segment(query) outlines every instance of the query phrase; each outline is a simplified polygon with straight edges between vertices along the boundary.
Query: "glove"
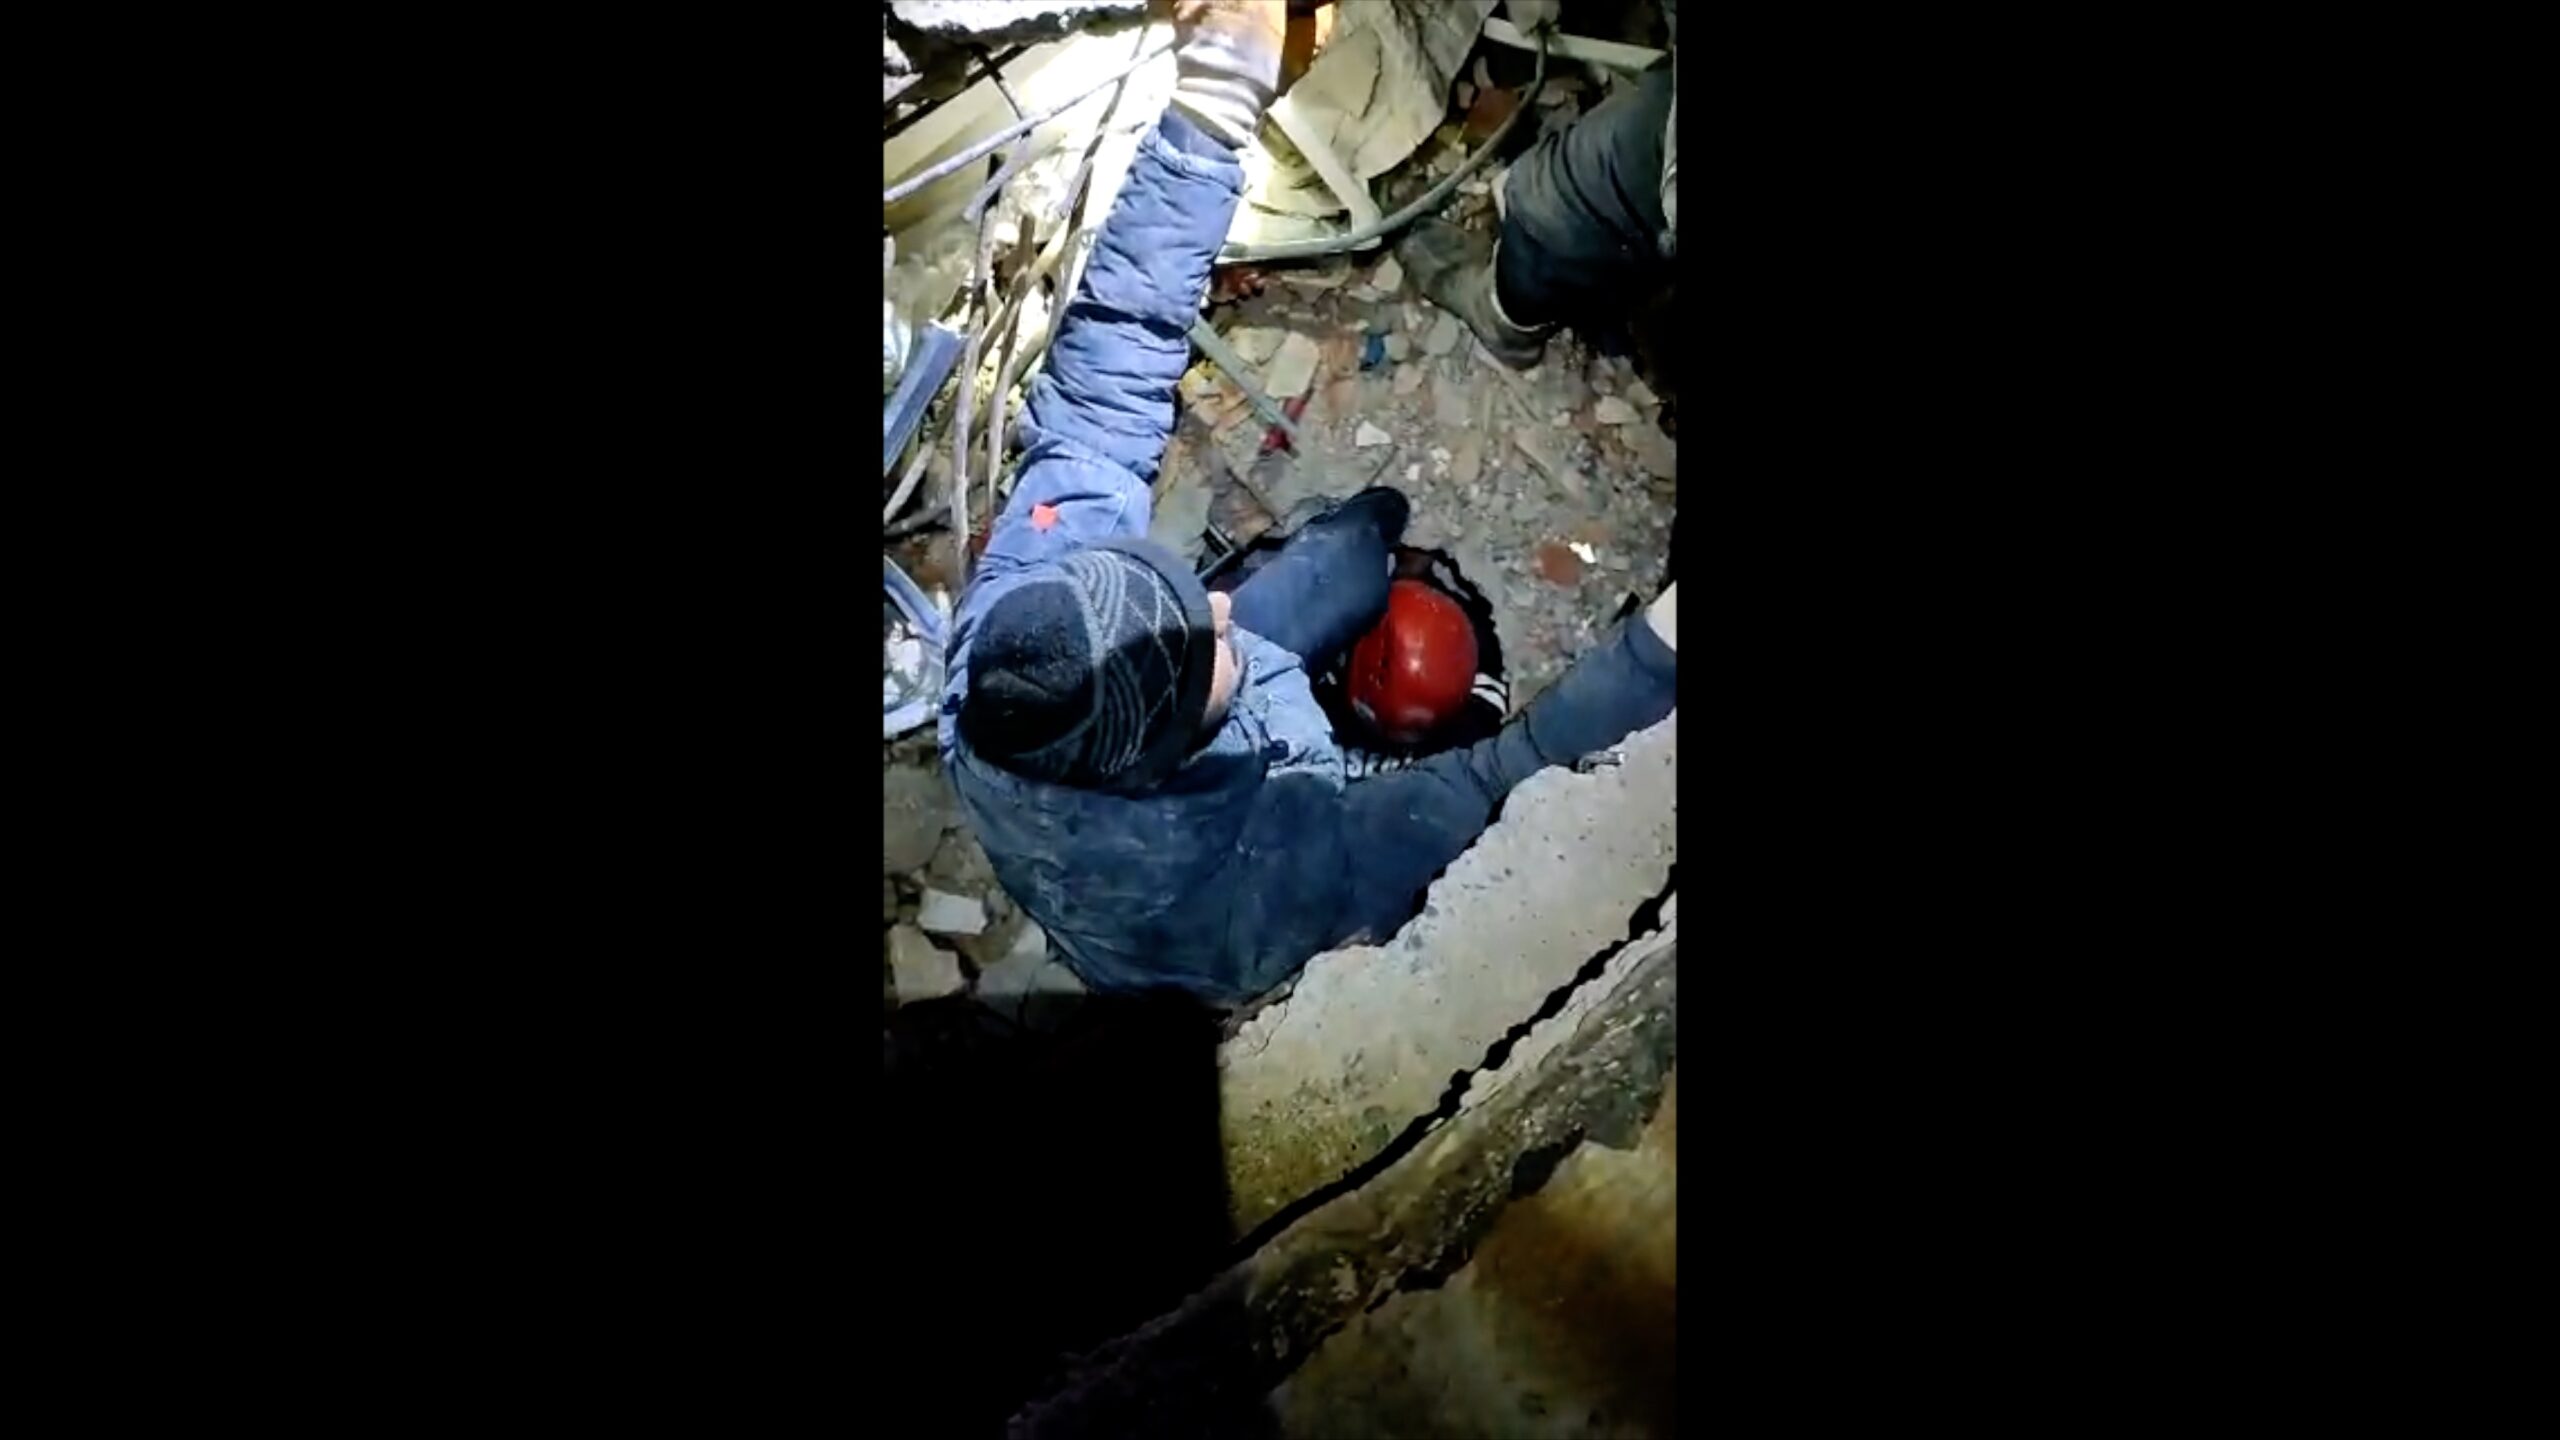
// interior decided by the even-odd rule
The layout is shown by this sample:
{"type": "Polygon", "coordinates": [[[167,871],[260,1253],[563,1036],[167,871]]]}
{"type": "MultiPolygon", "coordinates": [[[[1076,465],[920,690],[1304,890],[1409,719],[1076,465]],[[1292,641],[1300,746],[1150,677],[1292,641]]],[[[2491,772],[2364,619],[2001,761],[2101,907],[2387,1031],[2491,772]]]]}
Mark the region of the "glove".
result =
{"type": "Polygon", "coordinates": [[[1286,35],[1286,0],[1178,0],[1174,7],[1176,80],[1171,102],[1204,130],[1230,147],[1241,148],[1251,141],[1264,112],[1276,95],[1286,35]]]}

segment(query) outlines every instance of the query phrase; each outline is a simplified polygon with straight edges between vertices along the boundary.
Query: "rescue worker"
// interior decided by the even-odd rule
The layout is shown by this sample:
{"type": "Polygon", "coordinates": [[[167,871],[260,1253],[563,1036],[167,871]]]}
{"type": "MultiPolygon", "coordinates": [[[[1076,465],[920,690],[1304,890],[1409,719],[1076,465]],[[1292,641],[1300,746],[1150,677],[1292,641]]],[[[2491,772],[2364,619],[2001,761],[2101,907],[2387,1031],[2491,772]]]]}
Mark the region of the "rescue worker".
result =
{"type": "Polygon", "coordinates": [[[1243,186],[1237,150],[1248,142],[1278,83],[1286,0],[1186,0],[1177,7],[1177,82],[1170,108],[1143,139],[1027,403],[1017,482],[955,614],[938,736],[946,771],[1005,891],[1047,932],[1060,959],[1097,991],[1177,989],[1217,1006],[1240,1004],[1272,988],[1317,953],[1361,938],[1383,940],[1411,916],[1426,885],[1477,837],[1511,788],[1545,766],[1574,763],[1665,717],[1675,705],[1676,586],[1622,626],[1490,738],[1384,775],[1354,780],[1308,677],[1374,625],[1388,602],[1390,553],[1408,517],[1402,494],[1373,488],[1334,506],[1232,595],[1210,595],[1181,559],[1147,542],[1151,484],[1169,434],[1192,325],[1243,186]]]}
{"type": "MultiPolygon", "coordinates": [[[[1562,131],[1545,135],[1505,171],[1498,197],[1501,219],[1496,239],[1436,219],[1419,222],[1399,247],[1399,257],[1427,297],[1462,320],[1495,358],[1516,370],[1538,363],[1547,337],[1561,324],[1620,319],[1659,286],[1676,249],[1676,2],[1664,1],[1675,57],[1562,131]]],[[[1512,15],[1525,30],[1553,24],[1556,8],[1551,2],[1532,10],[1512,0],[1512,15]]]]}

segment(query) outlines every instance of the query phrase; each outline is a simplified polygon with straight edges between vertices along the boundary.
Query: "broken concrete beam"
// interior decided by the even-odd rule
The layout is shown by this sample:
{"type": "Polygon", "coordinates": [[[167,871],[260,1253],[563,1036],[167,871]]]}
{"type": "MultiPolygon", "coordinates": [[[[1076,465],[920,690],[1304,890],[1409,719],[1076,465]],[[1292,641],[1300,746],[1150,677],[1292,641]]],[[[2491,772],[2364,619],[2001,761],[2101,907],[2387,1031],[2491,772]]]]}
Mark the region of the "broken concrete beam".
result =
{"type": "Polygon", "coordinates": [[[1482,1065],[1490,1048],[1605,949],[1624,940],[1639,907],[1664,891],[1676,856],[1676,713],[1621,746],[1619,761],[1586,774],[1559,768],[1532,777],[1509,796],[1503,817],[1430,888],[1423,912],[1385,945],[1347,948],[1315,957],[1300,974],[1290,995],[1255,1014],[1219,1050],[1220,1113],[1233,1225],[1240,1235],[1254,1230],[1285,1207],[1372,1159],[1414,1120],[1435,1110],[1455,1078],[1482,1065]]]}
{"type": "Polygon", "coordinates": [[[1147,0],[892,0],[888,13],[895,26],[925,41],[946,45],[996,47],[1052,40],[1089,31],[1109,31],[1143,23],[1147,15],[1147,0]]]}
{"type": "Polygon", "coordinates": [[[1534,1056],[1516,1053],[1502,1071],[1511,1081],[1422,1140],[1365,1184],[1325,1201],[1174,1310],[1068,1366],[1062,1384],[1012,1417],[1007,1433],[1019,1437],[1230,1432],[1329,1335],[1400,1291],[1438,1283],[1461,1268],[1515,1197],[1534,1192],[1588,1138],[1622,1148],[1635,1142],[1660,1101],[1676,1061],[1676,933],[1666,932],[1627,947],[1587,989],[1592,997],[1536,1029],[1545,1044],[1534,1056]]]}

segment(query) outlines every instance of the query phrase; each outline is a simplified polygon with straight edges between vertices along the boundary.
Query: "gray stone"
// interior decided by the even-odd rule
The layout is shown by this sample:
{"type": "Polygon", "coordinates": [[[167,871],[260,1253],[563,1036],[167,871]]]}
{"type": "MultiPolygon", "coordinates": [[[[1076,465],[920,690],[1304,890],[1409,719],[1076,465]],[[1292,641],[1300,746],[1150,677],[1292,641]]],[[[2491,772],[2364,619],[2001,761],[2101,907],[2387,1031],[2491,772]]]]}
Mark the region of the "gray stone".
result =
{"type": "Polygon", "coordinates": [[[1364,421],[1359,425],[1355,438],[1355,448],[1365,449],[1385,446],[1393,443],[1393,437],[1391,433],[1371,423],[1364,421]]]}
{"type": "Polygon", "coordinates": [[[910,925],[901,925],[888,932],[888,954],[897,1002],[902,1005],[959,993],[966,985],[957,956],[933,944],[921,931],[910,925]]]}
{"type": "Polygon", "coordinates": [[[1464,326],[1454,315],[1442,311],[1423,341],[1425,353],[1435,357],[1444,356],[1456,349],[1464,335],[1464,326]]]}
{"type": "Polygon", "coordinates": [[[1547,428],[1520,426],[1511,431],[1514,444],[1546,478],[1569,495],[1578,498],[1586,492],[1583,481],[1573,466],[1567,451],[1568,439],[1547,428]]]}
{"type": "Polygon", "coordinates": [[[1403,278],[1402,267],[1397,259],[1391,255],[1381,261],[1372,273],[1369,283],[1379,290],[1392,294],[1400,288],[1403,278]]]}
{"type": "Polygon", "coordinates": [[[1231,331],[1224,337],[1240,359],[1251,366],[1265,365],[1277,352],[1289,333],[1285,328],[1274,326],[1242,326],[1231,331]]]}
{"type": "Polygon", "coordinates": [[[1400,397],[1409,395],[1420,389],[1427,377],[1423,367],[1417,364],[1407,364],[1399,367],[1395,375],[1392,386],[1394,394],[1400,397]]]}
{"type": "Polygon", "coordinates": [[[1639,465],[1651,475],[1664,479],[1676,478],[1676,442],[1652,424],[1628,425],[1619,432],[1639,465]]]}
{"type": "Polygon", "coordinates": [[[1475,436],[1469,434],[1459,439],[1452,452],[1449,470],[1454,481],[1463,486],[1472,486],[1481,475],[1483,460],[1481,445],[1475,436]]]}
{"type": "Polygon", "coordinates": [[[1649,407],[1658,404],[1658,397],[1641,378],[1630,380],[1626,390],[1627,398],[1636,405],[1649,407]]]}
{"type": "Polygon", "coordinates": [[[1446,376],[1434,375],[1432,381],[1434,422],[1443,429],[1458,430],[1470,427],[1472,421],[1467,388],[1446,376]]]}
{"type": "Polygon", "coordinates": [[[923,892],[916,923],[925,931],[956,935],[978,935],[987,929],[988,918],[984,903],[975,896],[964,896],[929,888],[923,892]]]}
{"type": "Polygon", "coordinates": [[[951,795],[937,770],[920,766],[890,765],[884,773],[884,874],[901,874],[920,869],[932,860],[952,811],[951,795]]]}
{"type": "Polygon", "coordinates": [[[1626,400],[1616,396],[1603,396],[1594,408],[1594,419],[1603,425],[1620,426],[1637,422],[1641,417],[1635,407],[1626,400]]]}
{"type": "Polygon", "coordinates": [[[991,863],[971,831],[964,825],[954,825],[948,830],[924,877],[940,888],[957,892],[976,892],[994,886],[995,876],[991,863]]]}
{"type": "Polygon", "coordinates": [[[1275,400],[1285,400],[1307,393],[1321,358],[1321,349],[1312,337],[1293,331],[1287,334],[1264,371],[1263,387],[1275,400]]]}
{"type": "Polygon", "coordinates": [[[1400,362],[1407,360],[1412,356],[1414,349],[1413,343],[1409,336],[1400,331],[1387,335],[1384,341],[1384,350],[1388,360],[1400,362]]]}

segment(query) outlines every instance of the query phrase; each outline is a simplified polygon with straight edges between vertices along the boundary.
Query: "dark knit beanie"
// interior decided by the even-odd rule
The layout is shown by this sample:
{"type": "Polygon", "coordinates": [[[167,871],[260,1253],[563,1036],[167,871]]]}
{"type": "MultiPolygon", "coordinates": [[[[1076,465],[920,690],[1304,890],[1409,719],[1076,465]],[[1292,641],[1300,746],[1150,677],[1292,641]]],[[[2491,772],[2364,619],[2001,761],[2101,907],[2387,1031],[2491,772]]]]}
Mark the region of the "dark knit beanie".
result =
{"type": "Polygon", "coordinates": [[[969,688],[956,721],[962,737],[976,755],[1034,779],[1092,788],[1138,789],[1171,774],[1187,755],[1204,717],[1216,659],[1213,621],[1205,588],[1176,558],[1144,540],[1123,540],[1071,553],[999,598],[980,624],[968,655],[969,688]]]}

